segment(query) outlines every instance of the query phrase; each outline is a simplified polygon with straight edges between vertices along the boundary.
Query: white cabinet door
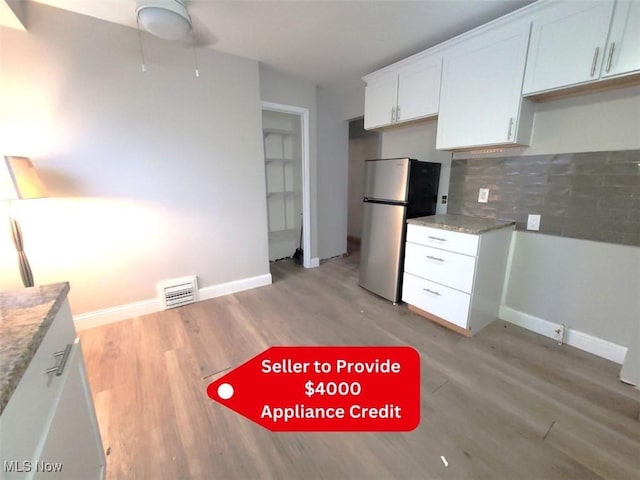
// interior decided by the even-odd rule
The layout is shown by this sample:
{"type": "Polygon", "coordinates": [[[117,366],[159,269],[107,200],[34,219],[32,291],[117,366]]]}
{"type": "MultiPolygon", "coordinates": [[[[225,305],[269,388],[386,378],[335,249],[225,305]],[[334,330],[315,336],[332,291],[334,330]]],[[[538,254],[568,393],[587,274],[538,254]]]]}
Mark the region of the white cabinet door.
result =
{"type": "Polygon", "coordinates": [[[45,436],[44,444],[39,457],[37,467],[34,465],[35,476],[32,478],[41,479],[52,478],[53,472],[59,471],[58,477],[68,480],[87,480],[104,478],[105,463],[103,450],[83,361],[79,338],[76,339],[69,355],[63,375],[64,387],[56,405],[50,426],[45,436]]]}
{"type": "Polygon", "coordinates": [[[400,70],[399,75],[397,110],[396,122],[401,122],[436,115],[439,109],[440,87],[442,58],[439,56],[422,59],[400,70]]]}
{"type": "Polygon", "coordinates": [[[365,91],[365,106],[364,129],[370,129],[392,124],[395,120],[395,110],[397,102],[398,86],[398,76],[396,72],[393,72],[370,81],[367,85],[365,91]]]}
{"type": "Polygon", "coordinates": [[[616,3],[607,47],[606,56],[603,61],[605,62],[602,71],[602,78],[629,73],[640,70],[640,1],[620,1],[616,3]]]}
{"type": "Polygon", "coordinates": [[[530,94],[597,80],[600,76],[601,67],[605,56],[605,46],[614,4],[610,1],[592,2],[567,2],[552,6],[548,14],[533,22],[523,94],[530,94]]]}
{"type": "Polygon", "coordinates": [[[439,118],[438,123],[436,148],[445,150],[490,145],[519,143],[528,144],[530,135],[530,120],[526,117],[520,130],[519,125],[522,101],[521,95],[530,26],[527,24],[472,38],[444,56],[439,118]]]}

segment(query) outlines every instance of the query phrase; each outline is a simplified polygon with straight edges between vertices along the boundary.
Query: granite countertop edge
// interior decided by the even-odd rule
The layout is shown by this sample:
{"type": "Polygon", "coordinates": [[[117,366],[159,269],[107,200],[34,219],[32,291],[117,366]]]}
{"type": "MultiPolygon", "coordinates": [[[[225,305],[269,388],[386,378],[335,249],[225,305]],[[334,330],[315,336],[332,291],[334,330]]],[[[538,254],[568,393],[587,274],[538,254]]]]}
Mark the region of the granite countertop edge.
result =
{"type": "MultiPolygon", "coordinates": [[[[43,308],[47,304],[51,305],[43,316],[41,311],[38,317],[41,317],[37,325],[38,319],[31,317],[31,321],[34,325],[31,337],[25,344],[17,355],[9,359],[3,358],[5,352],[0,349],[0,357],[3,361],[0,372],[0,415],[1,415],[18,385],[67,296],[70,290],[68,281],[40,287],[32,287],[12,292],[0,292],[0,306],[3,314],[8,313],[6,318],[2,318],[2,322],[11,322],[15,323],[23,321],[19,314],[27,308],[11,305],[11,298],[22,299],[29,296],[44,295],[43,291],[47,290],[49,296],[41,304],[43,308]]],[[[6,325],[0,325],[0,334],[5,335],[6,325]]]]}
{"type": "Polygon", "coordinates": [[[442,214],[429,216],[419,217],[407,220],[408,224],[423,226],[462,233],[473,234],[477,235],[491,231],[513,226],[517,223],[511,220],[481,217],[477,217],[462,215],[442,214]]]}

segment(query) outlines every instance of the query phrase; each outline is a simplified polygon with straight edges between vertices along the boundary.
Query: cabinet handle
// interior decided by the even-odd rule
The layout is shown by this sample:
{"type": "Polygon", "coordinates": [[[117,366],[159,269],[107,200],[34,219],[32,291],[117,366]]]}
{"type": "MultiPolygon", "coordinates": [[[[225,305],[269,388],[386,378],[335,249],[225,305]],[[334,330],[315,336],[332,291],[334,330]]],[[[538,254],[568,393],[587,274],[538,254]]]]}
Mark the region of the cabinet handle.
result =
{"type": "Polygon", "coordinates": [[[395,122],[396,114],[396,108],[394,107],[392,107],[391,114],[391,123],[393,123],[395,122]]]}
{"type": "Polygon", "coordinates": [[[596,66],[597,60],[599,53],[599,47],[596,47],[594,54],[591,68],[591,72],[590,76],[593,77],[595,73],[596,66]]]}
{"type": "Polygon", "coordinates": [[[425,288],[423,288],[423,291],[430,293],[434,295],[441,296],[441,294],[435,291],[425,288]]]}
{"type": "Polygon", "coordinates": [[[428,236],[427,238],[434,240],[445,242],[448,241],[444,238],[432,236],[428,236]]]}
{"type": "Polygon", "coordinates": [[[512,132],[514,124],[514,118],[512,117],[510,117],[508,131],[508,140],[510,140],[512,135],[512,132]]]}
{"type": "Polygon", "coordinates": [[[396,111],[396,122],[400,120],[400,110],[401,112],[400,106],[397,106],[396,111]]]}
{"type": "Polygon", "coordinates": [[[446,261],[444,259],[432,256],[426,256],[427,259],[435,260],[436,261],[442,262],[446,261]]]}
{"type": "Polygon", "coordinates": [[[615,42],[612,42],[611,45],[609,52],[606,69],[606,71],[608,74],[611,68],[612,59],[614,52],[615,46],[615,42]]]}
{"type": "Polygon", "coordinates": [[[56,358],[62,356],[61,360],[57,366],[45,370],[46,375],[55,372],[56,376],[61,376],[64,371],[69,355],[74,344],[68,344],[63,352],[57,352],[52,355],[56,358]]]}

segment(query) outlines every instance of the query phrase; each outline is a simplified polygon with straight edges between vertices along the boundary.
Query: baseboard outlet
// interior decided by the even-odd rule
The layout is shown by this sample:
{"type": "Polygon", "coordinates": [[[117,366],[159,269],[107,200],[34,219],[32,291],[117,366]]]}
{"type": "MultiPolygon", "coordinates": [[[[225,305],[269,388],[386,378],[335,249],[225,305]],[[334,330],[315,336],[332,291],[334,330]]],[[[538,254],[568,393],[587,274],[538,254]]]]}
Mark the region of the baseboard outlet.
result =
{"type": "MultiPolygon", "coordinates": [[[[627,348],[614,343],[568,327],[565,330],[565,343],[579,349],[622,365],[627,351],[627,348]]],[[[514,309],[508,306],[502,305],[499,313],[499,318],[508,322],[519,326],[544,336],[551,338],[555,338],[555,331],[563,326],[514,309]]]]}
{"type": "MultiPolygon", "coordinates": [[[[74,322],[77,330],[80,331],[124,320],[135,317],[158,312],[163,310],[158,299],[155,298],[95,311],[85,313],[74,316],[74,322]]],[[[199,295],[200,301],[268,285],[272,283],[272,278],[270,273],[264,275],[256,276],[206,287],[199,289],[199,295]]]]}

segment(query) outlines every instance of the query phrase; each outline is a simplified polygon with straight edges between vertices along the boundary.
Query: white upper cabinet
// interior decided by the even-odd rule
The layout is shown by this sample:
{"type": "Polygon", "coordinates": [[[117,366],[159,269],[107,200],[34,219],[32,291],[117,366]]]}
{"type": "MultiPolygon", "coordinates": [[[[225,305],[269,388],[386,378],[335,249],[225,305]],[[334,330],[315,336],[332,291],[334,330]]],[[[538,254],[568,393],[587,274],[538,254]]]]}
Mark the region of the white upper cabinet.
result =
{"type": "Polygon", "coordinates": [[[433,55],[415,59],[381,74],[373,74],[365,78],[367,85],[365,91],[365,129],[370,129],[431,116],[438,114],[440,88],[441,66],[441,55],[433,55]]]}
{"type": "Polygon", "coordinates": [[[364,129],[370,129],[392,124],[395,120],[395,111],[397,104],[398,82],[398,77],[397,72],[392,72],[368,82],[365,91],[365,106],[364,129]]]}
{"type": "Polygon", "coordinates": [[[626,74],[640,69],[640,4],[636,1],[620,1],[615,4],[611,1],[561,2],[552,5],[533,22],[532,33],[523,93],[527,95],[597,81],[602,78],[626,74]]]}
{"type": "Polygon", "coordinates": [[[465,40],[451,49],[444,52],[442,82],[436,148],[446,150],[505,144],[529,144],[532,119],[532,111],[527,100],[523,101],[521,96],[530,27],[529,22],[517,22],[517,24],[494,28],[465,40]]]}
{"type": "Polygon", "coordinates": [[[402,68],[399,73],[398,97],[396,115],[396,122],[406,121],[429,116],[436,115],[439,110],[440,87],[442,59],[439,55],[434,58],[428,58],[402,68]]]}
{"type": "Polygon", "coordinates": [[[603,78],[640,71],[640,1],[618,1],[615,6],[602,73],[603,78]]]}

